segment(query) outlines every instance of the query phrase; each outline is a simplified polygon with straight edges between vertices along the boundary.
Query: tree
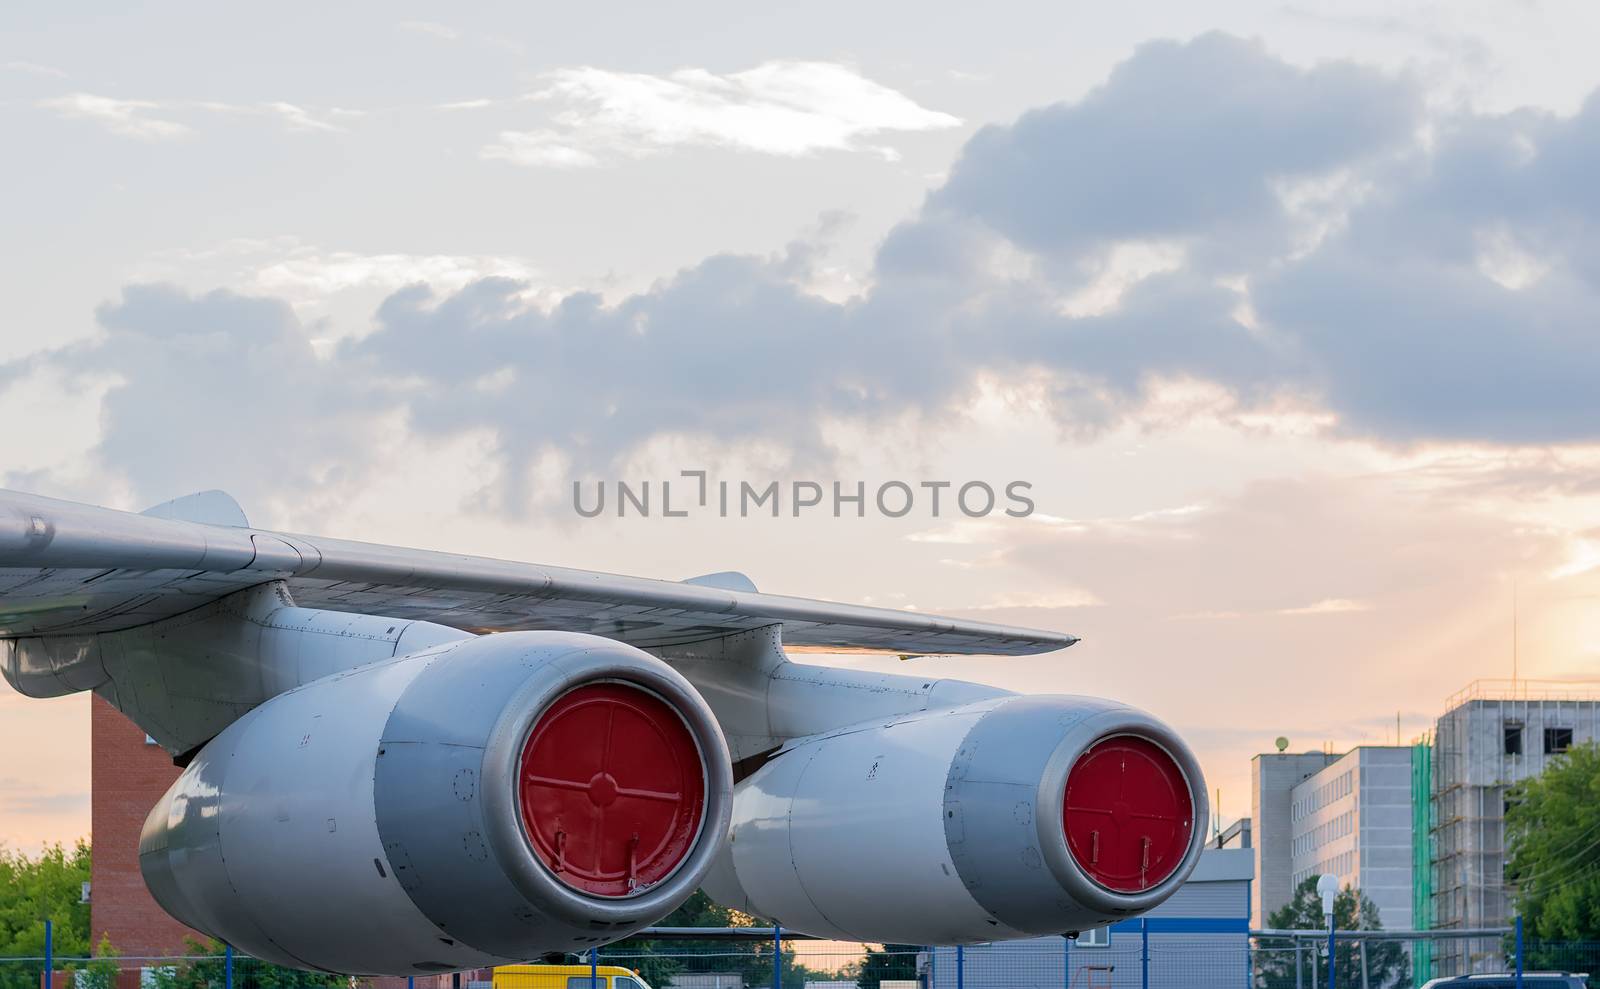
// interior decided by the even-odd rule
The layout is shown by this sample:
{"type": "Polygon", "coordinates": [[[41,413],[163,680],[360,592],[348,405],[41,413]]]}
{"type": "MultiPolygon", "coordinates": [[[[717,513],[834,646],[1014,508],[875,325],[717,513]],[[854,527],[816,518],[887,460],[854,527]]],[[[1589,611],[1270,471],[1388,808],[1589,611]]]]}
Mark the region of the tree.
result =
{"type": "MultiPolygon", "coordinates": [[[[600,949],[600,961],[606,964],[616,964],[636,970],[650,985],[659,989],[670,984],[675,975],[688,972],[724,972],[737,974],[745,987],[764,987],[772,984],[773,946],[770,941],[724,941],[715,942],[629,938],[600,949]]],[[[697,890],[683,905],[658,922],[657,926],[709,927],[765,926],[765,922],[716,903],[702,890],[697,890]]],[[[797,989],[815,974],[797,962],[793,947],[786,944],[781,960],[783,985],[797,989]]]]}
{"type": "MultiPolygon", "coordinates": [[[[81,902],[81,885],[90,880],[90,845],[80,839],[70,851],[59,844],[46,847],[36,858],[0,846],[0,956],[40,957],[44,954],[46,917],[53,922],[52,947],[57,958],[84,957],[90,954],[89,906],[81,902]]],[[[35,989],[40,983],[42,965],[11,964],[0,966],[0,989],[35,989]]]]}
{"type": "MultiPolygon", "coordinates": [[[[628,938],[601,949],[602,961],[608,964],[620,964],[637,971],[647,983],[658,989],[669,984],[673,976],[687,969],[683,956],[705,951],[705,942],[664,941],[639,938],[628,938]]],[[[738,926],[730,909],[714,903],[703,890],[697,890],[682,905],[658,922],[656,926],[701,927],[723,927],[738,926]]],[[[744,955],[755,958],[754,945],[740,942],[731,942],[726,945],[717,943],[718,954],[734,954],[733,961],[745,962],[744,955]]],[[[717,962],[728,960],[718,957],[717,962]]]]}
{"type": "Polygon", "coordinates": [[[83,973],[75,982],[76,989],[116,989],[120,953],[103,934],[94,954],[94,959],[87,964],[83,973]]]}
{"type": "Polygon", "coordinates": [[[1589,743],[1574,747],[1548,767],[1543,774],[1520,783],[1510,791],[1505,815],[1507,856],[1504,879],[1513,890],[1514,904],[1523,918],[1525,935],[1533,940],[1600,941],[1600,746],[1589,743]]]}
{"type": "MultiPolygon", "coordinates": [[[[1267,927],[1280,930],[1326,930],[1326,919],[1316,887],[1318,877],[1312,876],[1299,883],[1290,902],[1269,915],[1267,927]]],[[[1403,945],[1395,941],[1367,941],[1366,956],[1366,985],[1378,989],[1406,984],[1410,982],[1410,964],[1403,945]]],[[[1370,898],[1347,884],[1334,900],[1334,924],[1338,930],[1383,930],[1377,908],[1370,898]]],[[[1291,950],[1258,952],[1255,984],[1262,988],[1294,985],[1297,954],[1291,950]]],[[[1338,986],[1362,987],[1362,955],[1360,943],[1345,941],[1336,945],[1338,986]]],[[[1321,984],[1326,985],[1326,958],[1310,950],[1301,964],[1317,966],[1321,984]]]]}
{"type": "MultiPolygon", "coordinates": [[[[170,966],[159,967],[152,970],[150,984],[153,989],[220,989],[226,982],[224,946],[216,941],[200,941],[186,937],[186,959],[170,966]]],[[[233,986],[237,989],[341,989],[351,983],[347,976],[288,968],[254,959],[235,956],[233,986]]]]}
{"type": "Polygon", "coordinates": [[[863,945],[866,952],[858,967],[856,978],[859,989],[877,989],[881,981],[888,980],[915,980],[917,976],[917,956],[922,946],[903,944],[884,944],[880,946],[863,945]]]}

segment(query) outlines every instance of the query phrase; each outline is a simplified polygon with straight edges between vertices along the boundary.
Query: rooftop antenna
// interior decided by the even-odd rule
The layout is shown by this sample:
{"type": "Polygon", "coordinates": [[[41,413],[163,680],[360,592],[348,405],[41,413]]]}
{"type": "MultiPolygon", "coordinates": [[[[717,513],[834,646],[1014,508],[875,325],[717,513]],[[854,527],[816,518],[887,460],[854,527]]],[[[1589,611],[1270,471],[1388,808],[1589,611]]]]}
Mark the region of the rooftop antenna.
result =
{"type": "Polygon", "coordinates": [[[1289,745],[1289,738],[1280,735],[1275,741],[1275,746],[1278,752],[1281,753],[1285,752],[1289,745]]]}

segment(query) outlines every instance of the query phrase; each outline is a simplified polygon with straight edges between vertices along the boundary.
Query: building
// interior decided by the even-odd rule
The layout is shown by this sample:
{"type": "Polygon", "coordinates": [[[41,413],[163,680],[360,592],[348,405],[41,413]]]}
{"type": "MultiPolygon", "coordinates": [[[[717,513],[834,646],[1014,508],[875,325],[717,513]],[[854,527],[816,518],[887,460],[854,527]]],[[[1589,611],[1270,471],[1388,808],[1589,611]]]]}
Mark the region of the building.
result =
{"type": "Polygon", "coordinates": [[[1252,897],[1252,923],[1264,928],[1271,913],[1289,902],[1296,887],[1309,877],[1331,874],[1366,894],[1379,909],[1380,922],[1387,929],[1411,929],[1414,911],[1412,875],[1417,841],[1426,839],[1427,829],[1417,825],[1416,808],[1427,804],[1414,798],[1413,762],[1424,758],[1414,746],[1361,746],[1344,753],[1261,754],[1253,759],[1252,813],[1255,823],[1256,887],[1252,897]]]}
{"type": "Polygon", "coordinates": [[[1385,929],[1404,930],[1413,928],[1413,844],[1415,837],[1412,769],[1414,746],[1359,746],[1295,786],[1291,792],[1291,890],[1308,877],[1330,874],[1338,876],[1341,884],[1356,887],[1378,906],[1380,922],[1385,929]]]}
{"type": "Polygon", "coordinates": [[[1197,984],[1250,989],[1251,961],[1248,932],[1253,870],[1252,850],[1243,848],[1206,849],[1191,877],[1177,893],[1145,917],[1084,933],[1075,942],[1059,936],[970,946],[930,948],[922,977],[928,989],[1058,989],[1067,985],[1097,989],[1190,989],[1197,984]]]}
{"type": "Polygon", "coordinates": [[[169,916],[150,896],[138,865],[138,839],[147,814],[180,773],[168,754],[110,703],[95,694],[91,700],[91,830],[93,846],[90,905],[91,939],[96,948],[104,937],[122,956],[132,958],[185,953],[185,937],[204,939],[169,916]]]}
{"type": "Polygon", "coordinates": [[[1252,891],[1249,917],[1256,927],[1264,927],[1268,915],[1290,901],[1293,891],[1291,858],[1293,789],[1299,784],[1328,766],[1337,757],[1323,752],[1288,753],[1259,754],[1252,759],[1251,812],[1255,882],[1252,891]]]}
{"type": "MultiPolygon", "coordinates": [[[[1512,922],[1512,902],[1504,882],[1505,852],[1504,814],[1508,787],[1538,774],[1572,745],[1600,739],[1600,685],[1562,682],[1478,680],[1453,696],[1435,726],[1431,770],[1432,822],[1430,868],[1418,878],[1427,888],[1431,918],[1422,925],[1442,929],[1502,928],[1512,922]]],[[[1440,942],[1434,949],[1434,975],[1452,975],[1494,969],[1505,963],[1499,939],[1440,942]]]]}

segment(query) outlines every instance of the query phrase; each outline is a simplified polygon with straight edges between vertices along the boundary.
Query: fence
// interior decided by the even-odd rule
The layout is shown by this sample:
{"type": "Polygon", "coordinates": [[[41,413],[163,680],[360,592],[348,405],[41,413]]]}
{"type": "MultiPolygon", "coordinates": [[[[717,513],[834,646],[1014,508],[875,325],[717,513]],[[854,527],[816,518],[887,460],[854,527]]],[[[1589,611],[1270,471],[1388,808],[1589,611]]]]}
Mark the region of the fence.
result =
{"type": "Polygon", "coordinates": [[[1504,978],[1475,981],[1482,989],[1520,989],[1519,979],[1529,974],[1562,972],[1600,975],[1600,942],[1525,942],[1518,927],[1506,930],[1395,932],[1373,931],[1337,931],[1333,946],[1332,983],[1329,978],[1329,941],[1326,932],[1251,932],[1253,989],[1413,989],[1437,978],[1498,975],[1504,978]]]}
{"type": "MultiPolygon", "coordinates": [[[[865,944],[795,938],[765,928],[687,934],[681,929],[662,930],[567,959],[570,964],[593,967],[600,980],[591,984],[586,972],[558,989],[635,989],[626,978],[607,978],[601,967],[616,966],[634,973],[644,989],[1099,989],[1415,989],[1437,973],[1426,970],[1431,949],[1463,940],[1443,932],[1337,932],[1332,986],[1330,982],[1326,933],[1249,931],[1242,922],[1175,918],[1148,918],[1094,931],[1075,941],[1060,937],[957,947],[865,944]]],[[[45,971],[53,972],[52,989],[491,989],[492,970],[413,978],[356,978],[301,972],[227,952],[174,957],[0,958],[0,989],[45,989],[45,971]]],[[[1600,974],[1600,942],[1525,942],[1520,947],[1512,932],[1476,932],[1472,962],[1478,973],[1562,971],[1600,974]]],[[[551,989],[549,980],[522,985],[504,973],[492,989],[551,989]]]]}

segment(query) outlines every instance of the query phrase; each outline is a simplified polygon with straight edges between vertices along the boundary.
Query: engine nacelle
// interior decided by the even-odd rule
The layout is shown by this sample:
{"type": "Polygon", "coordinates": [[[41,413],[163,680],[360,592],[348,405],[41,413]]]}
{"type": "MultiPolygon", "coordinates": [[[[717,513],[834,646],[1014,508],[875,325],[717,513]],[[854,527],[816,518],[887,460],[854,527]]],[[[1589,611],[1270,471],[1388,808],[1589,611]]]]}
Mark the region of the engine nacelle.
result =
{"type": "Polygon", "coordinates": [[[140,867],[157,901],[179,920],[258,957],[288,965],[345,973],[411,975],[525,960],[552,951],[578,951],[628,935],[668,914],[698,887],[725,839],[731,804],[731,770],[725,741],[706,703],[669,666],[633,647],[591,635],[517,631],[458,641],[324,678],[271,699],[235,722],[202,749],[147,819],[140,841],[140,867]]]}
{"type": "Polygon", "coordinates": [[[1009,697],[859,725],[797,741],[736,787],[731,839],[704,884],[714,899],[803,933],[854,941],[929,944],[965,943],[1083,931],[1148,911],[1176,891],[1199,861],[1208,814],[1204,782],[1193,754],[1165,724],[1137,710],[1089,697],[1009,697]]]}

